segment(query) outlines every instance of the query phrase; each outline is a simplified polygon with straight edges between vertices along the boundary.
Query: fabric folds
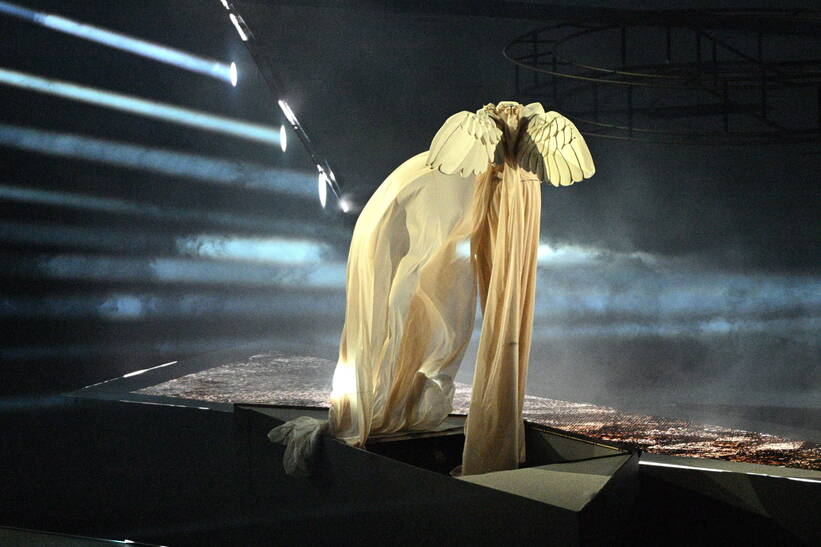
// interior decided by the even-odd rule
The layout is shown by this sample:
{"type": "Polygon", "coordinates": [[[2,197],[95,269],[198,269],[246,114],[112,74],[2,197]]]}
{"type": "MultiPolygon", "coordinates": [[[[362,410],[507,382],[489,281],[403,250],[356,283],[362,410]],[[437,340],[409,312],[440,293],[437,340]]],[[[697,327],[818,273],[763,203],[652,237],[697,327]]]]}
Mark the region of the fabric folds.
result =
{"type": "Polygon", "coordinates": [[[285,460],[289,473],[307,475],[319,432],[325,431],[353,446],[364,446],[369,436],[436,428],[452,410],[455,377],[474,329],[477,291],[482,311],[482,324],[463,454],[462,475],[468,475],[515,468],[526,458],[522,412],[532,332],[540,219],[540,182],[535,175],[513,165],[491,166],[479,176],[446,175],[425,165],[427,151],[407,160],[383,182],[364,207],[355,226],[347,262],[346,313],[334,375],[328,424],[316,421],[276,427],[268,437],[287,446],[285,460]]]}
{"type": "Polygon", "coordinates": [[[462,476],[517,468],[525,459],[524,423],[522,414],[531,342],[535,297],[535,286],[541,210],[540,181],[531,173],[508,165],[494,176],[477,177],[477,200],[476,223],[471,242],[483,316],[469,410],[465,428],[466,439],[463,453],[462,476]]]}
{"type": "Polygon", "coordinates": [[[429,429],[441,423],[451,410],[454,390],[453,379],[470,340],[474,322],[476,293],[470,254],[470,236],[473,230],[474,178],[440,174],[425,165],[426,152],[412,157],[395,170],[374,193],[359,216],[354,231],[347,263],[347,304],[338,362],[334,375],[329,418],[331,434],[352,445],[362,446],[370,435],[429,429]]]}

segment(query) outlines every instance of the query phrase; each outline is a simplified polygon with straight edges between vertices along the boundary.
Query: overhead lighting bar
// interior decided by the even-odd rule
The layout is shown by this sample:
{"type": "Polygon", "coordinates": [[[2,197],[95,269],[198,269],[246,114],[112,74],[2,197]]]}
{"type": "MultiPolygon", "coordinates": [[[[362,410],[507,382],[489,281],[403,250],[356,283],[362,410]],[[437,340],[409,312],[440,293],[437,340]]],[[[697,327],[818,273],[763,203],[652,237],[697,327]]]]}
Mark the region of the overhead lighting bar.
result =
{"type": "MultiPolygon", "coordinates": [[[[318,190],[321,204],[324,209],[326,202],[328,185],[336,196],[340,210],[347,212],[353,210],[353,203],[347,198],[342,196],[341,189],[326,159],[318,157],[310,140],[293,111],[284,99],[279,99],[278,104],[292,129],[296,132],[313,162],[317,167],[319,173],[318,178],[318,190]]],[[[276,95],[280,95],[280,86],[277,81],[268,58],[257,50],[255,37],[234,5],[228,0],[220,0],[221,4],[229,13],[229,18],[247,47],[257,65],[269,88],[276,95]]],[[[283,152],[285,149],[285,141],[283,137],[282,142],[283,152]]]]}
{"type": "Polygon", "coordinates": [[[248,140],[281,146],[281,131],[272,127],[246,122],[117,93],[78,85],[73,83],[48,79],[11,70],[0,68],[0,83],[36,92],[55,96],[144,116],[164,121],[228,135],[248,140]]]}
{"type": "Polygon", "coordinates": [[[336,196],[341,210],[346,213],[352,209],[349,200],[343,200],[340,189],[337,183],[333,172],[325,161],[320,161],[314,153],[310,140],[292,109],[285,100],[279,99],[278,105],[291,127],[303,143],[314,161],[318,172],[318,191],[321,205],[324,208],[326,204],[328,185],[336,196]]]}
{"type": "Polygon", "coordinates": [[[151,59],[183,69],[219,79],[230,83],[235,87],[237,82],[237,69],[235,63],[226,64],[221,62],[193,55],[176,49],[76,21],[57,15],[35,11],[11,3],[0,1],[0,13],[27,21],[50,29],[151,59]]]}

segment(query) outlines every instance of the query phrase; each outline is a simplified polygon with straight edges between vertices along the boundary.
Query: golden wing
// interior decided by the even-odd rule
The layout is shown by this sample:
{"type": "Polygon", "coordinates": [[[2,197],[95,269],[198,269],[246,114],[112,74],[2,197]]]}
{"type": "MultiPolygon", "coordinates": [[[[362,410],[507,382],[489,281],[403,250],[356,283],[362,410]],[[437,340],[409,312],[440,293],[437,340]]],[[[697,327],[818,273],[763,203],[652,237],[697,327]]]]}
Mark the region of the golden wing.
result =
{"type": "Polygon", "coordinates": [[[526,111],[536,111],[529,119],[526,132],[520,139],[517,149],[517,160],[521,167],[539,176],[542,181],[548,180],[554,186],[568,186],[574,183],[591,177],[595,172],[595,166],[590,152],[582,135],[571,121],[555,111],[543,112],[539,104],[538,111],[529,104],[526,111]]]}
{"type": "Polygon", "coordinates": [[[465,176],[484,173],[494,158],[494,152],[502,137],[502,132],[483,108],[474,113],[463,111],[455,114],[448,118],[433,138],[425,164],[445,174],[458,174],[465,176]]]}

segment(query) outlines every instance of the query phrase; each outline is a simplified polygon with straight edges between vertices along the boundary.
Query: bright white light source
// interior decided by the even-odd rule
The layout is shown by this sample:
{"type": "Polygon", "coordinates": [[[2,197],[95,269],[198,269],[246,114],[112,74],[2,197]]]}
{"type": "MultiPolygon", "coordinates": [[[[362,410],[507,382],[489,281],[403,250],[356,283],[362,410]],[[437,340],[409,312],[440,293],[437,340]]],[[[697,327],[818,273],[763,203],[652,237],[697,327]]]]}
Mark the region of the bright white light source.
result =
{"type": "Polygon", "coordinates": [[[278,104],[283,113],[286,117],[290,124],[294,126],[298,125],[297,119],[294,113],[285,100],[278,100],[278,104]]]}
{"type": "Polygon", "coordinates": [[[280,127],[280,145],[282,152],[285,152],[287,148],[287,136],[284,125],[280,127]]]}
{"type": "Polygon", "coordinates": [[[340,361],[335,369],[332,380],[332,389],[330,397],[333,400],[339,401],[356,393],[356,377],[354,368],[344,362],[340,361]]]}
{"type": "Polygon", "coordinates": [[[242,28],[235,14],[231,13],[230,12],[229,17],[232,23],[236,29],[242,41],[248,41],[248,37],[242,28]]]}
{"type": "Polygon", "coordinates": [[[237,68],[235,62],[231,62],[229,69],[230,82],[232,86],[236,87],[238,80],[238,75],[237,68]]]}
{"type": "Polygon", "coordinates": [[[222,5],[226,8],[224,9],[230,10],[230,7],[226,0],[221,0],[222,5]]]}
{"type": "Polygon", "coordinates": [[[352,206],[352,204],[348,198],[343,197],[339,201],[339,206],[342,211],[347,213],[351,210],[352,206]]]}
{"type": "Polygon", "coordinates": [[[318,190],[321,206],[325,208],[327,196],[327,178],[324,172],[320,167],[320,171],[318,177],[318,190]]]}

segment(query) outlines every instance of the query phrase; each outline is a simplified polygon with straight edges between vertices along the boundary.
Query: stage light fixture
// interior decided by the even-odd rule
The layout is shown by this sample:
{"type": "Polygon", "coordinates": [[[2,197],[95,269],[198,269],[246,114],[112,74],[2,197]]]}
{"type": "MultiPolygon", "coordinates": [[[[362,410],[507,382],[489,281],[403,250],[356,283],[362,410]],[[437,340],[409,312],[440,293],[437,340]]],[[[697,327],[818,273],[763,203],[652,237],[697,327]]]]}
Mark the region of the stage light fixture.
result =
{"type": "Polygon", "coordinates": [[[352,207],[352,205],[349,199],[345,197],[339,199],[339,206],[342,211],[346,213],[350,211],[352,207]]]}
{"type": "Polygon", "coordinates": [[[285,100],[278,100],[278,105],[288,121],[292,126],[299,126],[298,121],[293,111],[290,107],[285,100]]]}
{"type": "Polygon", "coordinates": [[[280,145],[282,152],[286,152],[287,146],[287,136],[286,131],[284,125],[283,125],[281,126],[280,127],[280,145]]]}
{"type": "Polygon", "coordinates": [[[230,10],[230,7],[226,0],[220,0],[223,6],[224,6],[226,10],[230,10]]]}
{"type": "Polygon", "coordinates": [[[327,178],[324,172],[320,166],[319,170],[318,181],[318,191],[320,202],[323,209],[326,205],[327,193],[327,178]]]}
{"type": "Polygon", "coordinates": [[[229,69],[229,73],[230,81],[233,87],[236,87],[238,80],[238,75],[237,68],[235,62],[231,62],[229,69]]]}
{"type": "Polygon", "coordinates": [[[236,15],[232,13],[229,13],[229,18],[237,31],[242,41],[246,42],[248,41],[248,37],[246,33],[243,29],[236,15]]]}
{"type": "Polygon", "coordinates": [[[0,68],[0,83],[36,92],[55,96],[144,116],[167,122],[180,124],[199,129],[221,133],[244,139],[270,144],[280,145],[280,132],[272,127],[242,121],[126,95],[79,85],[69,82],[48,79],[3,68],[0,68]]]}
{"type": "Polygon", "coordinates": [[[124,51],[183,69],[216,78],[236,85],[236,68],[224,63],[190,54],[176,49],[76,21],[57,15],[34,11],[18,5],[0,1],[0,14],[9,15],[43,27],[124,51]]]}

